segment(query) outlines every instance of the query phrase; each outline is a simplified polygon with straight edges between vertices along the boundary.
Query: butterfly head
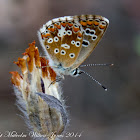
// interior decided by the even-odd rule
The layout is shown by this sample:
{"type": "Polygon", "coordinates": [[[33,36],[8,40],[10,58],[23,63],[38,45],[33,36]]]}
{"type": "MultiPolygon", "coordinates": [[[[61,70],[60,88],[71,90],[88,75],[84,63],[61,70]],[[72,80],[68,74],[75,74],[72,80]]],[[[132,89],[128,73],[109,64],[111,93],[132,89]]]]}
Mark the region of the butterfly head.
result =
{"type": "Polygon", "coordinates": [[[79,69],[80,68],[75,68],[77,69],[72,70],[70,74],[72,77],[76,77],[83,73],[84,72],[79,69]]]}

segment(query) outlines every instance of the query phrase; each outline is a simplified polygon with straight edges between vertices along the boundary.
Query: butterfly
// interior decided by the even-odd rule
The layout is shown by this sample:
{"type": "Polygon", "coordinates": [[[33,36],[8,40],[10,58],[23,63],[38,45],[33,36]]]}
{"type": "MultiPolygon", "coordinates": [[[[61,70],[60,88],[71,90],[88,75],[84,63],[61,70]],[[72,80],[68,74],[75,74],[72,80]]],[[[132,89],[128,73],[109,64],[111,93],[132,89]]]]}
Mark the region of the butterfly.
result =
{"type": "Polygon", "coordinates": [[[62,75],[70,75],[75,77],[79,75],[82,71],[78,68],[92,52],[95,48],[100,40],[104,34],[109,24],[109,20],[107,18],[97,15],[81,15],[79,16],[68,16],[56,18],[49,21],[45,24],[43,26],[38,32],[39,39],[42,46],[49,60],[49,64],[54,70],[57,74],[62,75]]]}

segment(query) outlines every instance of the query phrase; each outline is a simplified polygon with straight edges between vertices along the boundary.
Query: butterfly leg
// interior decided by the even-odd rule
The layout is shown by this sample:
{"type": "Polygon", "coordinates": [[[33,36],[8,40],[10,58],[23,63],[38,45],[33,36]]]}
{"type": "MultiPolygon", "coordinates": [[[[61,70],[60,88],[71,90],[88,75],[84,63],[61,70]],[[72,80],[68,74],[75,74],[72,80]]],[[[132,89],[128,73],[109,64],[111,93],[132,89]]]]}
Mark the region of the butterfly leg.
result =
{"type": "Polygon", "coordinates": [[[64,76],[62,75],[60,76],[59,76],[52,82],[50,84],[48,87],[48,88],[53,84],[57,82],[59,82],[64,79],[64,76]]]}

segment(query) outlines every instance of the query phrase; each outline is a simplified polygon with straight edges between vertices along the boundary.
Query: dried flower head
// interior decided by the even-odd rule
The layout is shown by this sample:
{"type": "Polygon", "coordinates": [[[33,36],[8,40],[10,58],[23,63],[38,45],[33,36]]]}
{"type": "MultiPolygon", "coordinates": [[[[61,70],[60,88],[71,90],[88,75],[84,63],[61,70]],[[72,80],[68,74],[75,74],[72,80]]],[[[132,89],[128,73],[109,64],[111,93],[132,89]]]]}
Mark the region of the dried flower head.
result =
{"type": "Polygon", "coordinates": [[[33,43],[29,44],[29,48],[26,49],[25,53],[23,53],[24,57],[20,58],[19,57],[17,62],[13,62],[19,66],[20,68],[22,73],[21,74],[16,71],[9,72],[13,75],[12,76],[11,81],[14,86],[16,97],[17,95],[17,104],[20,109],[24,114],[25,117],[26,115],[26,122],[30,128],[41,135],[45,136],[47,139],[52,140],[54,139],[64,131],[67,124],[67,116],[63,101],[61,97],[61,91],[60,86],[58,82],[53,82],[56,81],[57,76],[54,70],[49,66],[49,62],[45,57],[41,57],[39,56],[39,52],[37,47],[35,47],[35,40],[33,43]]]}

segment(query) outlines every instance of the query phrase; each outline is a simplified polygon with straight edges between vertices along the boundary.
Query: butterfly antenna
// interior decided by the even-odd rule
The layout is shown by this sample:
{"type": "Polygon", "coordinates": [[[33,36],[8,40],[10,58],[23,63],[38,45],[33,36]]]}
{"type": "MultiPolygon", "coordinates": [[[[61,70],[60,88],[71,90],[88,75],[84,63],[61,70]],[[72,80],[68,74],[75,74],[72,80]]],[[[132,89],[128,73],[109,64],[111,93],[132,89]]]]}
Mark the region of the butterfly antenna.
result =
{"type": "Polygon", "coordinates": [[[89,74],[86,72],[82,70],[81,71],[88,76],[99,85],[106,91],[107,91],[107,88],[100,83],[100,82],[95,79],[89,74]]]}
{"type": "Polygon", "coordinates": [[[113,66],[115,64],[85,64],[87,65],[82,65],[79,67],[83,67],[96,66],[113,66]]]}

